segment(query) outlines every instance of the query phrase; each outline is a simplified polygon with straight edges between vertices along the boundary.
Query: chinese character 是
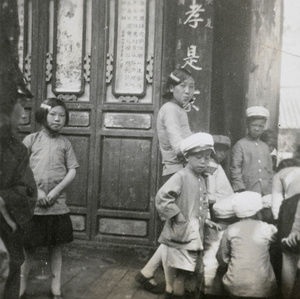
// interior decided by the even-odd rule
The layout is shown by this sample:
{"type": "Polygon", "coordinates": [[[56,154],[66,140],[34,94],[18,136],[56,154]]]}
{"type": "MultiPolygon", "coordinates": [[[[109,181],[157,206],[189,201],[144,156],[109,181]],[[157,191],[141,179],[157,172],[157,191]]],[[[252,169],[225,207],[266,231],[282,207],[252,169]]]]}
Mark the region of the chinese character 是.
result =
{"type": "Polygon", "coordinates": [[[193,28],[195,28],[197,27],[199,22],[203,22],[205,20],[202,18],[200,18],[200,12],[204,12],[206,10],[202,8],[202,4],[196,4],[196,0],[193,0],[192,3],[193,4],[189,6],[191,10],[185,13],[188,16],[184,23],[185,24],[189,23],[189,26],[193,28]]]}
{"type": "Polygon", "coordinates": [[[199,59],[199,56],[196,55],[196,50],[197,46],[193,45],[191,45],[187,50],[187,57],[183,59],[185,62],[185,64],[181,67],[186,67],[184,66],[188,65],[194,69],[196,70],[200,70],[203,68],[199,67],[198,67],[193,63],[197,63],[199,59]]]}

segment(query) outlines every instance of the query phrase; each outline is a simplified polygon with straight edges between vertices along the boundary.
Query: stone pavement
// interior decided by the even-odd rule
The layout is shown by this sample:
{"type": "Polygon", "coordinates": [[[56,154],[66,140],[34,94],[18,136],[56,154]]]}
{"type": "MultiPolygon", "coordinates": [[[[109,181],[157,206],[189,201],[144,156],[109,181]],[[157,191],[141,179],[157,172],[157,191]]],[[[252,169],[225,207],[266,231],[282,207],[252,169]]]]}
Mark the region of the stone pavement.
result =
{"type": "MultiPolygon", "coordinates": [[[[164,295],[157,295],[144,291],[134,280],[135,275],[142,267],[153,253],[152,250],[143,249],[111,248],[100,248],[88,246],[72,242],[73,244],[66,246],[63,251],[62,291],[63,299],[162,299],[164,295]]],[[[50,267],[47,258],[47,251],[42,249],[36,253],[37,259],[29,277],[27,292],[29,298],[36,299],[46,299],[50,298],[50,267]]],[[[163,281],[163,273],[160,268],[155,275],[159,281],[163,281]]]]}
{"type": "MultiPolygon", "coordinates": [[[[62,292],[64,299],[163,299],[164,295],[158,295],[152,294],[143,290],[140,285],[135,282],[134,278],[136,274],[145,264],[155,251],[147,249],[111,247],[98,247],[87,246],[77,242],[67,246],[63,250],[62,292]]],[[[27,293],[29,299],[50,299],[50,267],[48,262],[46,249],[42,249],[36,253],[37,259],[29,277],[27,293]]],[[[293,298],[300,298],[300,270],[297,276],[293,298]]],[[[155,274],[156,280],[163,283],[163,273],[161,267],[155,274]]]]}

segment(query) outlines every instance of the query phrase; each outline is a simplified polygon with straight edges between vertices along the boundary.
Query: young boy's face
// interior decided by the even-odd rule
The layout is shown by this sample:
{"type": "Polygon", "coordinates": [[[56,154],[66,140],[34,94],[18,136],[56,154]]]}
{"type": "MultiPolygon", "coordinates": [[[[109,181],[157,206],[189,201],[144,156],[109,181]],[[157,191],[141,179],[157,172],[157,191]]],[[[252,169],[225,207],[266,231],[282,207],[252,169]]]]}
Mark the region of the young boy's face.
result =
{"type": "Polygon", "coordinates": [[[263,133],[265,127],[266,121],[266,120],[261,118],[259,119],[255,119],[249,120],[248,125],[248,131],[250,136],[254,139],[259,139],[260,137],[263,133]]]}
{"type": "Polygon", "coordinates": [[[215,153],[212,154],[212,158],[218,163],[220,164],[225,158],[228,151],[228,147],[226,145],[220,144],[215,144],[214,149],[215,149],[215,153]]]}
{"type": "Polygon", "coordinates": [[[196,173],[200,175],[207,167],[208,165],[211,153],[211,150],[209,149],[210,150],[206,150],[195,153],[190,154],[186,156],[187,164],[186,168],[187,167],[196,173]]]}

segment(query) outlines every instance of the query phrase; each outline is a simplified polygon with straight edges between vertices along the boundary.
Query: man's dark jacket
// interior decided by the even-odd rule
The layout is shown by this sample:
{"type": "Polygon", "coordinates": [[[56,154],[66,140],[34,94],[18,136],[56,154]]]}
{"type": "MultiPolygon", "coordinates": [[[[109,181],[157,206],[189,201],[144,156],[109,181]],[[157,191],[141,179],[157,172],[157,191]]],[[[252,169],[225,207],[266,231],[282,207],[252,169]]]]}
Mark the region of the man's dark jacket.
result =
{"type": "Polygon", "coordinates": [[[20,267],[24,260],[22,245],[23,230],[26,224],[32,218],[37,196],[37,190],[32,171],[29,167],[29,160],[26,147],[18,140],[11,135],[9,128],[2,127],[0,130],[0,196],[4,201],[7,209],[10,215],[16,223],[18,227],[14,234],[0,213],[0,235],[10,255],[10,273],[6,285],[3,298],[11,299],[18,298],[19,286],[20,267]]]}

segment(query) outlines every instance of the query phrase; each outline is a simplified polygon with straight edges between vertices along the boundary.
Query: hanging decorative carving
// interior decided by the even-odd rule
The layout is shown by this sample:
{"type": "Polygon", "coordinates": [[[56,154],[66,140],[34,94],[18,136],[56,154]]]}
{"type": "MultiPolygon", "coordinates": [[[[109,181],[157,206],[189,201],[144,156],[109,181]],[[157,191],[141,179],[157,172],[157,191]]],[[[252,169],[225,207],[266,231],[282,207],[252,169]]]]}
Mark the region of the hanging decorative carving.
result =
{"type": "Polygon", "coordinates": [[[91,62],[91,54],[87,54],[84,58],[84,73],[83,75],[86,82],[90,82],[90,78],[91,62]]]}
{"type": "Polygon", "coordinates": [[[25,78],[26,78],[27,82],[30,82],[31,80],[31,55],[27,54],[24,60],[25,60],[24,69],[23,73],[25,78]]]}
{"type": "Polygon", "coordinates": [[[46,82],[50,82],[52,77],[52,72],[53,66],[52,61],[53,63],[53,57],[52,53],[48,52],[47,54],[46,52],[46,82]]]}
{"type": "Polygon", "coordinates": [[[118,98],[118,102],[134,103],[140,102],[139,101],[138,97],[134,96],[121,96],[118,98]]]}
{"type": "Polygon", "coordinates": [[[60,94],[56,97],[58,98],[65,101],[75,101],[77,100],[77,96],[73,94],[60,94]]]}
{"type": "Polygon", "coordinates": [[[111,81],[113,77],[113,55],[111,53],[107,53],[106,66],[106,82],[108,85],[111,81]]]}
{"type": "Polygon", "coordinates": [[[146,75],[146,79],[149,84],[151,84],[153,81],[153,62],[154,60],[152,55],[147,57],[146,75]]]}

